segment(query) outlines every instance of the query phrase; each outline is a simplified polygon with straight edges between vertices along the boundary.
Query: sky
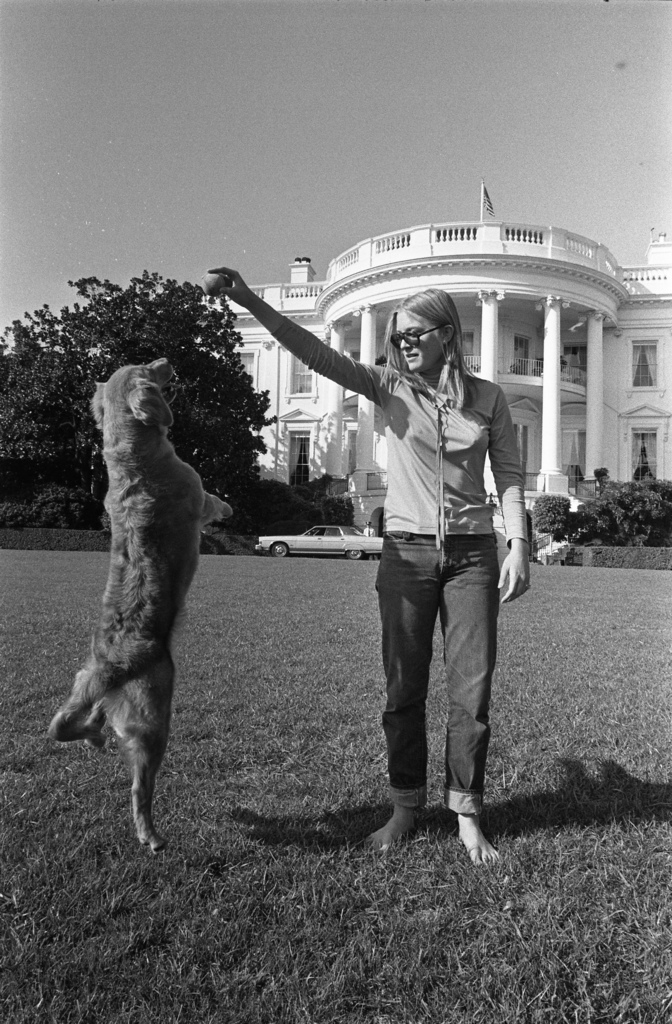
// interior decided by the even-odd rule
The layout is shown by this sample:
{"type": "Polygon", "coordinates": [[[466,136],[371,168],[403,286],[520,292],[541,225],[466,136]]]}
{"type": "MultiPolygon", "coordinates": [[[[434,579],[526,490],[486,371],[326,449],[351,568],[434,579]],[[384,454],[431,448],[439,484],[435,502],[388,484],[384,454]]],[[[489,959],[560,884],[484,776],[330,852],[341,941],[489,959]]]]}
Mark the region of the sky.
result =
{"type": "Polygon", "coordinates": [[[606,245],[621,264],[643,264],[652,232],[672,231],[672,4],[661,0],[0,0],[0,329],[47,303],[55,312],[77,300],[67,281],[93,276],[123,285],[146,269],[168,278],[197,282],[208,266],[234,265],[252,285],[287,281],[294,256],[309,256],[321,280],[330,260],[367,237],[417,225],[478,220],[481,177],[485,182],[497,219],[569,229],[606,245]]]}

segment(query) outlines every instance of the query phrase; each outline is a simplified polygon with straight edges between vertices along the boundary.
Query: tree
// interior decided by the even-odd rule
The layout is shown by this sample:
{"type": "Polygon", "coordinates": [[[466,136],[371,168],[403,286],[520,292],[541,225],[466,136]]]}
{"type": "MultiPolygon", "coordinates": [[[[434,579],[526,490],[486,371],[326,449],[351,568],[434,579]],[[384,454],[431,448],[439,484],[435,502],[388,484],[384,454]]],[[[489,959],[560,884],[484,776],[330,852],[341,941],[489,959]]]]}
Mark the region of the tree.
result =
{"type": "Polygon", "coordinates": [[[122,365],[147,363],[165,355],[175,370],[174,424],[170,435],[179,456],[196,468],[208,490],[227,496],[236,511],[236,526],[243,529],[248,518],[250,489],[258,474],[256,459],[266,449],[259,431],[273,421],[265,418],[269,404],[268,393],[256,393],[236,351],[240,341],[230,308],[205,299],[199,286],[162,279],[158,274],[145,271],[126,288],[92,277],[69,283],[83,302],[62,309],[59,317],[46,306],[8,327],[0,356],[0,457],[8,468],[29,474],[35,490],[49,481],[82,486],[101,497],[106,485],[100,434],[91,415],[90,402],[97,381],[105,380],[122,365]]]}

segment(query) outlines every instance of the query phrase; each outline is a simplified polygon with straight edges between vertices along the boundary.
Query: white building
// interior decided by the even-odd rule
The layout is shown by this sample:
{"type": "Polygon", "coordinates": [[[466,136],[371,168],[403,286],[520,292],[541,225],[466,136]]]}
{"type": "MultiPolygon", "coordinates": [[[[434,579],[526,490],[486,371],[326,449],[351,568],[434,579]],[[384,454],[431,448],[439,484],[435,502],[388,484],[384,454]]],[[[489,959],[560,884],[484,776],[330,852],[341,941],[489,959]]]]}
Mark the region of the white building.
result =
{"type": "MultiPolygon", "coordinates": [[[[390,313],[404,296],[428,287],[442,287],[454,297],[461,319],[467,364],[480,376],[499,382],[506,395],[515,427],[525,475],[528,508],[541,492],[557,492],[586,498],[595,493],[594,469],[606,467],[612,479],[672,478],[672,247],[663,234],[649,244],[644,265],[622,267],[605,246],[563,229],[489,220],[417,226],[364,240],[330,261],[325,280],[317,281],[311,261],[299,257],[290,266],[290,283],[254,287],[270,304],[338,350],[369,364],[381,356],[384,329],[390,313]]],[[[233,305],[244,344],[242,358],[258,390],[268,390],[277,423],[264,432],[268,452],[260,459],[262,476],[296,484],[326,473],[336,478],[332,489],[350,493],[360,525],[370,518],[380,532],[385,492],[386,446],[373,403],[315,375],[284,350],[245,310],[233,305]]]]}

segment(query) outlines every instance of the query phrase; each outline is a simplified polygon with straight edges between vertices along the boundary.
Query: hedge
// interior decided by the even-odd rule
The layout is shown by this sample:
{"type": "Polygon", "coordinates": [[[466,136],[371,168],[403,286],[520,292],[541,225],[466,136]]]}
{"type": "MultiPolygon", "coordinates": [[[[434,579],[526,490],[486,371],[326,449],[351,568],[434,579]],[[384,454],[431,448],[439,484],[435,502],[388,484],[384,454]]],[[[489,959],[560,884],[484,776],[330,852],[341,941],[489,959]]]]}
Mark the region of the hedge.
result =
{"type": "MultiPolygon", "coordinates": [[[[110,547],[110,536],[108,532],[41,528],[18,528],[14,529],[0,529],[0,549],[80,551],[97,551],[108,552],[110,547]]],[[[201,554],[228,555],[253,555],[256,538],[228,534],[223,532],[202,535],[200,550],[201,554]]]]}
{"type": "Polygon", "coordinates": [[[672,570],[672,548],[635,547],[588,546],[574,549],[583,553],[583,567],[600,567],[638,569],[651,569],[672,570]]]}

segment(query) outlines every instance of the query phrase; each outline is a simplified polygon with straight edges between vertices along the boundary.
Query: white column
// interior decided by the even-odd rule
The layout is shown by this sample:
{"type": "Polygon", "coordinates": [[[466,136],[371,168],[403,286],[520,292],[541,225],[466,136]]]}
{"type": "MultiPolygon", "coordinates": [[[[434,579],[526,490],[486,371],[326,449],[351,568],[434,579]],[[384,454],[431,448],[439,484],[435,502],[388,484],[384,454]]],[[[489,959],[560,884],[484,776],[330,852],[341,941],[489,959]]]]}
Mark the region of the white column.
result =
{"type": "Polygon", "coordinates": [[[568,492],[568,478],[562,475],[560,446],[561,436],[560,361],[561,339],[561,297],[548,295],[540,306],[544,312],[544,358],[542,392],[542,444],[541,465],[538,483],[538,488],[547,491],[568,492]]]}
{"type": "MultiPolygon", "coordinates": [[[[327,473],[333,476],[342,476],[343,469],[343,388],[334,381],[328,380],[327,385],[327,411],[325,419],[325,446],[326,450],[325,467],[327,473]]],[[[328,338],[331,348],[342,355],[344,349],[345,333],[346,327],[345,323],[330,322],[328,326],[329,334],[328,338]]]]}
{"type": "Polygon", "coordinates": [[[587,374],[586,397],[586,460],[585,475],[588,480],[594,480],[594,469],[602,467],[603,459],[603,330],[604,313],[594,312],[588,315],[587,328],[587,374]]]}
{"type": "Polygon", "coordinates": [[[497,382],[498,368],[498,302],[502,301],[505,293],[494,291],[478,291],[478,299],[482,305],[481,322],[481,341],[480,376],[493,382],[497,382]]]}
{"type": "MultiPolygon", "coordinates": [[[[357,470],[370,471],[375,467],[373,455],[374,419],[374,403],[360,394],[358,402],[357,461],[357,470]]],[[[377,313],[374,307],[368,305],[361,307],[361,325],[360,362],[367,365],[374,365],[376,357],[376,319],[377,313]]]]}

